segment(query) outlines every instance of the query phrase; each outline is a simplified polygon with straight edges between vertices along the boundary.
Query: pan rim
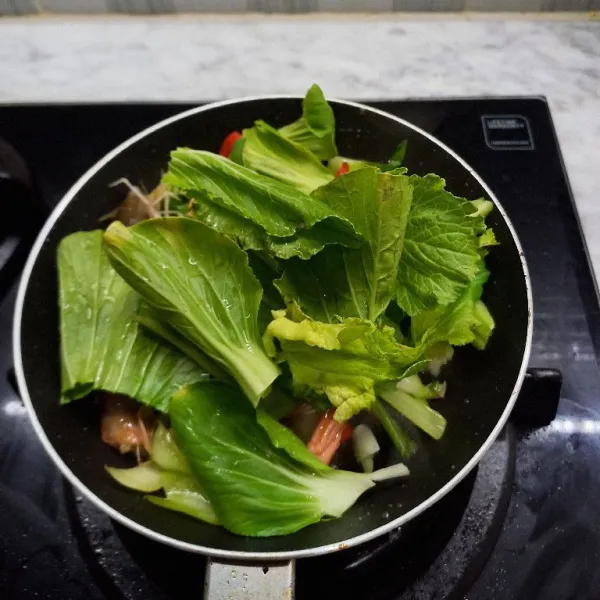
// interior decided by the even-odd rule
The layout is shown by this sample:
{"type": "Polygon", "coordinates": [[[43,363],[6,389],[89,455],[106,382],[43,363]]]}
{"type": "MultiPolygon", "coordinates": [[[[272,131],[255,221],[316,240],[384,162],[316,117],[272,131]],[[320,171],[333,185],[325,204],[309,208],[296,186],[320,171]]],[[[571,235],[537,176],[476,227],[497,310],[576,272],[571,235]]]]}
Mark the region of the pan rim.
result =
{"type": "Polygon", "coordinates": [[[432,506],[449,492],[472,471],[502,431],[516,401],[526,373],[531,351],[533,327],[533,303],[530,276],[522,246],[513,225],[504,208],[486,183],[469,164],[455,152],[428,132],[402,118],[358,102],[329,98],[331,102],[354,107],[396,121],[430,140],[461,164],[486,192],[505,221],[518,251],[525,281],[528,310],[528,317],[525,347],[519,373],[503,413],[492,431],[469,461],[447,483],[421,503],[400,517],[360,535],[341,541],[307,549],[278,552],[252,552],[225,550],[182,541],[150,529],[125,516],[101,499],[79,480],[62,459],[48,438],[38,418],[29,394],[23,367],[21,352],[21,324],[26,292],[33,268],[46,238],[63,212],[89,180],[109,162],[127,148],[152,133],[181,119],[227,105],[264,100],[292,99],[301,100],[301,96],[296,95],[276,94],[275,95],[249,96],[211,103],[184,111],[156,123],[125,140],[93,165],[73,184],[54,209],[39,233],[30,252],[22,274],[18,289],[13,320],[13,351],[15,372],[20,394],[36,434],[51,459],[71,485],[108,516],[121,524],[146,537],[181,550],[231,560],[264,560],[268,561],[301,558],[326,554],[359,545],[400,527],[432,506]]]}

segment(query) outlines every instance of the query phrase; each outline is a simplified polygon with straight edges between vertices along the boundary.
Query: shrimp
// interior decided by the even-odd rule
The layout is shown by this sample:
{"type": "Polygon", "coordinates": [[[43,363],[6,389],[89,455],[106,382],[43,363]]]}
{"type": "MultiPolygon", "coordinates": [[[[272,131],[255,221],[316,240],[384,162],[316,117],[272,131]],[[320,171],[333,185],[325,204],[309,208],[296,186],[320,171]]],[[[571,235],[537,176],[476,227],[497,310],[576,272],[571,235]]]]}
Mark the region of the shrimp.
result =
{"type": "Polygon", "coordinates": [[[147,429],[153,426],[152,420],[143,407],[139,407],[130,398],[113,394],[105,394],[104,410],[101,421],[101,433],[103,441],[123,453],[135,452],[138,460],[142,458],[142,453],[149,454],[151,449],[150,436],[147,429]]]}

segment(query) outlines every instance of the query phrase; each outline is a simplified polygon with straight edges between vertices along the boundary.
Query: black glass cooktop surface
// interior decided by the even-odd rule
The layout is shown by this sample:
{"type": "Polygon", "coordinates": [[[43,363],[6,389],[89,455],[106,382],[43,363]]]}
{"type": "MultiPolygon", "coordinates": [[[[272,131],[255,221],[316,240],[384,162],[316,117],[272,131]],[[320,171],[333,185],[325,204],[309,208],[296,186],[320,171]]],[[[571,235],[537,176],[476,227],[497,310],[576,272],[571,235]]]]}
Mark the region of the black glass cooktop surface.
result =
{"type": "MultiPolygon", "coordinates": [[[[382,102],[371,103],[410,121],[435,135],[470,163],[488,183],[506,209],[520,237],[531,271],[535,312],[531,370],[514,418],[477,470],[441,502],[402,530],[361,547],[326,557],[301,560],[297,566],[297,599],[340,597],[351,599],[450,598],[521,600],[591,600],[600,597],[600,369],[596,358],[600,331],[598,297],[547,104],[542,98],[504,98],[382,102]]],[[[37,441],[14,385],[10,334],[16,282],[28,245],[46,214],[87,168],[120,142],[149,125],[190,107],[180,104],[0,106],[0,253],[0,599],[42,598],[67,600],[118,598],[150,600],[201,597],[204,565],[202,557],[189,555],[158,545],[116,525],[81,498],[65,483],[37,441]]]]}

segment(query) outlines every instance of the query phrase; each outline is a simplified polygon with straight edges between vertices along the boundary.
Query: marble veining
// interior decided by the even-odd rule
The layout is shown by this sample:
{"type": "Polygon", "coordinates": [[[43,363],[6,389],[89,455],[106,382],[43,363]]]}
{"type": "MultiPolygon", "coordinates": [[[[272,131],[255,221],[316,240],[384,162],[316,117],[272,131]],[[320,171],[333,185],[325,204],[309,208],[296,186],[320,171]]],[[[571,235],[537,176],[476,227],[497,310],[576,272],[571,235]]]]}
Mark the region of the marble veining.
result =
{"type": "Polygon", "coordinates": [[[268,17],[243,19],[181,17],[8,19],[0,22],[0,103],[30,102],[160,100],[205,100],[266,93],[301,93],[316,80],[330,96],[359,99],[502,95],[545,95],[549,101],[595,270],[600,271],[600,21],[439,18],[405,19],[387,14],[360,19],[330,16],[317,19],[268,17]]]}

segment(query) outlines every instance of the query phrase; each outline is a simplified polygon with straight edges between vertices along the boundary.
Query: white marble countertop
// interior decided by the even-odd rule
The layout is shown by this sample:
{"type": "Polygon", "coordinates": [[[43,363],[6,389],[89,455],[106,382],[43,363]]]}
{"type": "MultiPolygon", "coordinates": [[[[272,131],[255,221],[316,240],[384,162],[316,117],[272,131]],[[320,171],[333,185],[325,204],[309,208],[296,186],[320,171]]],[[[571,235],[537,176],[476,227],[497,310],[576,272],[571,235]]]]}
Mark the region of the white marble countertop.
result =
{"type": "Polygon", "coordinates": [[[498,95],[544,95],[548,98],[595,270],[600,271],[600,20],[567,17],[538,18],[446,16],[429,17],[403,17],[399,15],[291,17],[124,17],[0,19],[0,103],[76,101],[181,100],[198,101],[265,93],[301,93],[316,80],[330,96],[358,99],[498,95]]]}

